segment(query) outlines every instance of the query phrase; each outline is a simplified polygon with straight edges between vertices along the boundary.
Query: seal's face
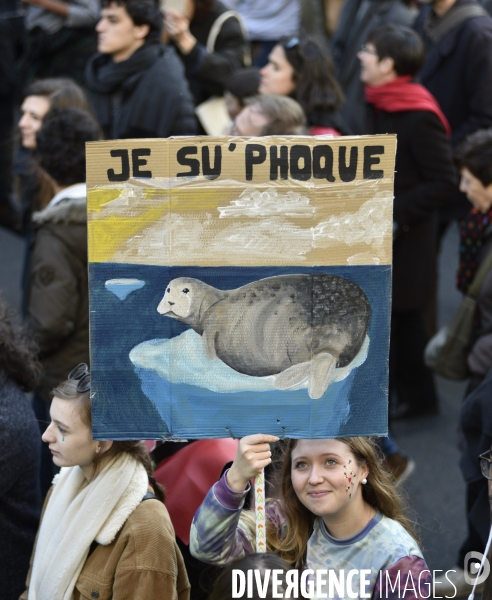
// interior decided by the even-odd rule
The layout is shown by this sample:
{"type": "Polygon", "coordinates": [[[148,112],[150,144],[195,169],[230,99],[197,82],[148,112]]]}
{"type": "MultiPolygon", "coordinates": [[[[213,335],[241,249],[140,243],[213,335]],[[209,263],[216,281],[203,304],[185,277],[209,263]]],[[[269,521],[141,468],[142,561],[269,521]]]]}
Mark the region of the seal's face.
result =
{"type": "Polygon", "coordinates": [[[181,278],[170,281],[167,287],[164,295],[157,308],[158,312],[163,315],[167,315],[171,317],[185,318],[190,314],[193,296],[193,290],[191,284],[181,278]]]}

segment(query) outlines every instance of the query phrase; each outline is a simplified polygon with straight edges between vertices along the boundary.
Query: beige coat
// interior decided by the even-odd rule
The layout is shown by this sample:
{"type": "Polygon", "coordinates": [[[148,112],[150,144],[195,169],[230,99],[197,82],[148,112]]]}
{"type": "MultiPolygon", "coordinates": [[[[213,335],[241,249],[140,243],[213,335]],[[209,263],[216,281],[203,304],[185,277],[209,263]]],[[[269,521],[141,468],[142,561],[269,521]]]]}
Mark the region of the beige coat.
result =
{"type": "MultiPolygon", "coordinates": [[[[182,556],[175,540],[174,530],[166,507],[159,501],[152,499],[142,502],[128,518],[112,543],[106,546],[98,545],[86,561],[75,586],[73,600],[189,600],[190,587],[182,556]]],[[[21,596],[19,600],[28,600],[28,588],[21,596]]],[[[51,494],[51,489],[45,501],[45,508],[51,494]]],[[[26,584],[29,586],[30,571],[26,584]]]]}

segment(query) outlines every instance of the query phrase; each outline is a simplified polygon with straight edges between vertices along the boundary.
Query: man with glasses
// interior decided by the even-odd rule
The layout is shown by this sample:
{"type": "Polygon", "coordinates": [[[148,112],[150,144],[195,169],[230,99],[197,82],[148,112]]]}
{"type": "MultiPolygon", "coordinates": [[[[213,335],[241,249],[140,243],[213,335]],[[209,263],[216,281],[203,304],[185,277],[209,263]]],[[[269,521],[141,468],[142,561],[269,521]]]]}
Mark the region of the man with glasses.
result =
{"type": "Polygon", "coordinates": [[[393,418],[417,417],[438,413],[438,401],[432,373],[424,364],[423,355],[428,339],[425,325],[424,312],[431,299],[437,251],[436,226],[437,209],[446,195],[452,192],[455,179],[448,138],[449,126],[436,101],[424,87],[415,82],[414,78],[424,59],[423,42],[411,28],[393,24],[379,26],[370,35],[357,55],[361,64],[361,80],[365,84],[366,120],[370,134],[397,134],[398,143],[396,158],[393,220],[394,224],[391,333],[389,366],[390,372],[390,393],[398,398],[398,405],[393,412],[393,418]]]}
{"type": "Polygon", "coordinates": [[[388,23],[405,25],[410,26],[414,16],[402,0],[345,0],[341,13],[338,26],[331,40],[331,48],[338,81],[342,87],[346,100],[341,110],[342,116],[351,133],[359,135],[368,133],[365,118],[365,103],[363,86],[360,80],[360,66],[357,53],[362,44],[366,42],[370,32],[380,25],[388,23]]]}

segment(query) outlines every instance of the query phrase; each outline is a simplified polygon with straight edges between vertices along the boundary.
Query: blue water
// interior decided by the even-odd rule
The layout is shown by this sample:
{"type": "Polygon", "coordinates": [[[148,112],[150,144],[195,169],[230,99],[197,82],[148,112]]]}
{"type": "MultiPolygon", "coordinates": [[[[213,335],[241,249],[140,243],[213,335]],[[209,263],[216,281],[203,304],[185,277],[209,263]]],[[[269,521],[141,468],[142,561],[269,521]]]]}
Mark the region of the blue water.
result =
{"type": "Polygon", "coordinates": [[[94,393],[93,418],[94,435],[96,439],[149,439],[172,437],[185,438],[238,437],[250,433],[262,432],[293,437],[331,437],[355,435],[382,434],[387,433],[387,373],[391,272],[388,266],[316,267],[221,267],[213,268],[191,267],[163,267],[121,264],[91,263],[90,270],[92,388],[94,393]],[[361,286],[371,303],[372,314],[368,332],[370,343],[367,359],[344,380],[332,383],[322,399],[310,400],[306,390],[286,391],[249,391],[217,393],[195,385],[172,383],[158,376],[155,370],[136,368],[129,359],[129,352],[141,342],[175,337],[187,329],[186,325],[156,312],[169,280],[182,276],[194,277],[220,289],[233,289],[259,279],[276,275],[315,272],[331,273],[350,279],[361,286]],[[112,279],[137,279],[145,284],[121,300],[105,288],[105,282],[112,279]]]}

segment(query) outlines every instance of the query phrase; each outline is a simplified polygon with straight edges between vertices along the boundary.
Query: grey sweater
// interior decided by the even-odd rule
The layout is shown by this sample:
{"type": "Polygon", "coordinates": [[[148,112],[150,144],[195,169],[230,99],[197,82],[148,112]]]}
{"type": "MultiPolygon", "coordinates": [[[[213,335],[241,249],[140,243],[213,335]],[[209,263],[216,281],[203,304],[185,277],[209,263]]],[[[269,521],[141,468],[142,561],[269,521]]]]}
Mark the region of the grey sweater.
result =
{"type": "Polygon", "coordinates": [[[55,33],[64,27],[73,28],[93,28],[99,19],[100,5],[100,0],[68,0],[68,15],[66,19],[60,15],[36,5],[28,5],[25,14],[25,23],[26,29],[31,30],[39,26],[46,34],[51,34],[55,33]]]}

